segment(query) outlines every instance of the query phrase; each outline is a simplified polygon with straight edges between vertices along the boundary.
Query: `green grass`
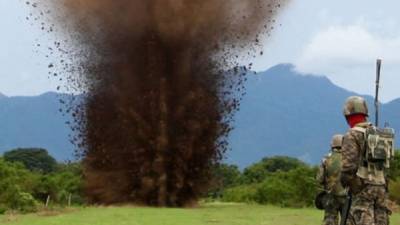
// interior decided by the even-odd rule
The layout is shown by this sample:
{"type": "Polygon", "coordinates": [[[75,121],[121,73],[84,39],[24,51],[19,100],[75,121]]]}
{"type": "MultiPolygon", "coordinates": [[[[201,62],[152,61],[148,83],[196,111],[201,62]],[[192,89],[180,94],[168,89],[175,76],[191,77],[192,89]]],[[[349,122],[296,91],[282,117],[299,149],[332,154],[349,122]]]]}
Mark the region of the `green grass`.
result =
{"type": "MultiPolygon", "coordinates": [[[[0,216],[0,224],[13,225],[208,225],[212,224],[219,225],[314,225],[321,224],[322,212],[314,209],[291,209],[267,206],[236,204],[208,204],[197,208],[189,209],[141,208],[143,207],[116,207],[84,208],[56,215],[41,215],[33,214],[29,215],[7,216],[0,216]]],[[[392,218],[391,224],[400,224],[400,214],[395,214],[392,218]]]]}

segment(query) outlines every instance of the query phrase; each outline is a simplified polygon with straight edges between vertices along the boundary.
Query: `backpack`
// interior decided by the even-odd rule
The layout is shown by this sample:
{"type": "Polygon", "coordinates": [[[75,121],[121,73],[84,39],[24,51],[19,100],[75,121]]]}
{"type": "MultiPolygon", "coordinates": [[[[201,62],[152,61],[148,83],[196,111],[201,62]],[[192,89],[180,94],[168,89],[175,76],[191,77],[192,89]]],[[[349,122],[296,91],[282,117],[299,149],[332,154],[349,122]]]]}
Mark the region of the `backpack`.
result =
{"type": "Polygon", "coordinates": [[[336,196],[344,196],[346,195],[346,191],[344,187],[342,186],[341,181],[341,172],[342,160],[342,156],[341,152],[334,150],[325,157],[321,166],[322,171],[320,172],[323,178],[323,182],[324,188],[328,194],[332,194],[336,196]]]}
{"type": "Polygon", "coordinates": [[[390,167],[390,161],[394,158],[395,150],[395,140],[394,142],[395,134],[394,129],[390,128],[378,128],[374,126],[365,127],[356,127],[352,128],[353,130],[364,133],[364,146],[361,153],[360,162],[357,173],[357,175],[368,183],[380,185],[386,184],[386,172],[390,167]]]}

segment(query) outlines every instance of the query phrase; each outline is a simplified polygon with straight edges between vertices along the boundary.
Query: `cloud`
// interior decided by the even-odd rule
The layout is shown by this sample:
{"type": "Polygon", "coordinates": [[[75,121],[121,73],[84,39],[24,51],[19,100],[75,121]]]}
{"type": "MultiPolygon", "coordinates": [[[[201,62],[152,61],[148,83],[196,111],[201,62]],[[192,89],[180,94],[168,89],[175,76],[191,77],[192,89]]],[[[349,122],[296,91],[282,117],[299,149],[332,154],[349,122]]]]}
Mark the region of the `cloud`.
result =
{"type": "Polygon", "coordinates": [[[333,27],[323,30],[313,37],[309,44],[306,45],[299,59],[295,63],[298,69],[302,71],[332,71],[332,67],[350,67],[361,66],[372,63],[379,57],[384,59],[385,63],[390,64],[400,63],[400,40],[400,36],[398,37],[386,38],[375,35],[359,25],[350,25],[352,26],[333,27]]]}
{"type": "Polygon", "coordinates": [[[375,78],[375,62],[377,58],[383,59],[383,70],[385,90],[382,96],[382,101],[389,101],[396,97],[399,97],[397,84],[399,83],[400,79],[396,72],[400,63],[400,35],[382,36],[382,32],[372,32],[362,24],[343,26],[332,26],[318,32],[305,46],[299,57],[295,60],[296,70],[304,73],[321,74],[325,75],[338,85],[361,94],[372,94],[373,90],[372,85],[375,78]]]}

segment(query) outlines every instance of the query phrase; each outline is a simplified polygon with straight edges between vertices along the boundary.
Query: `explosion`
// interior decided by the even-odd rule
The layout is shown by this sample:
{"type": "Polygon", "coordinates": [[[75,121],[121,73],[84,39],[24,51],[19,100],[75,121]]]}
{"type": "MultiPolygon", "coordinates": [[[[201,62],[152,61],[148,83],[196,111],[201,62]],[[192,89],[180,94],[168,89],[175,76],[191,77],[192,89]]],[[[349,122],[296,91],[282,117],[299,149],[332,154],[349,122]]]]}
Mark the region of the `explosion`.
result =
{"type": "Polygon", "coordinates": [[[74,67],[80,70],[71,70],[66,73],[71,84],[85,90],[85,101],[74,108],[75,121],[73,128],[79,132],[73,140],[79,146],[85,169],[86,191],[89,202],[107,204],[132,202],[139,204],[162,206],[187,206],[193,204],[208,188],[211,168],[221,160],[227,148],[227,136],[232,128],[231,124],[233,114],[238,108],[248,67],[238,67],[239,60],[245,57],[255,57],[261,34],[270,32],[275,21],[274,17],[283,4],[276,0],[78,0],[61,0],[50,3],[57,26],[65,28],[63,33],[68,33],[80,51],[74,67]]]}

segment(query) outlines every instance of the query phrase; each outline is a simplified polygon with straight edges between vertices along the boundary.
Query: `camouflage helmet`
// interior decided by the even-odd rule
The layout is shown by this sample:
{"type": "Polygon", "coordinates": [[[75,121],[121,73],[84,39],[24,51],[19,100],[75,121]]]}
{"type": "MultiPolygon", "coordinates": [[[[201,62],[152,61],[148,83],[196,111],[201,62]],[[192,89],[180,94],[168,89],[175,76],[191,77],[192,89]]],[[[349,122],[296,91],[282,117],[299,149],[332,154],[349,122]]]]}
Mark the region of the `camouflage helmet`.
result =
{"type": "Polygon", "coordinates": [[[346,101],[344,105],[343,112],[344,116],[347,116],[345,117],[355,114],[362,114],[368,116],[368,109],[367,104],[364,98],[357,96],[350,96],[346,101]]]}
{"type": "Polygon", "coordinates": [[[331,148],[341,148],[342,146],[343,139],[343,135],[339,134],[337,134],[333,136],[331,142],[331,148]]]}

